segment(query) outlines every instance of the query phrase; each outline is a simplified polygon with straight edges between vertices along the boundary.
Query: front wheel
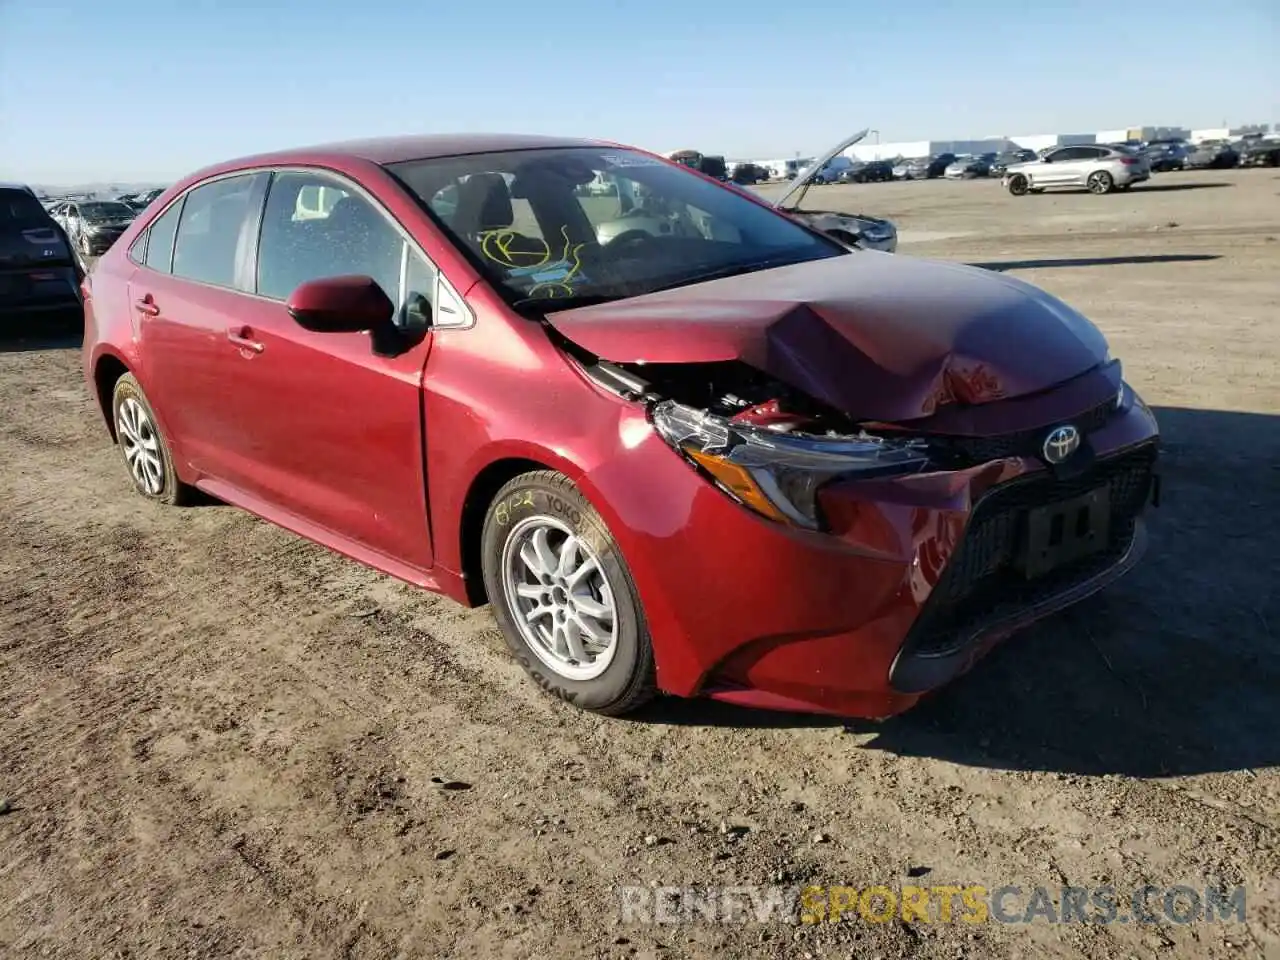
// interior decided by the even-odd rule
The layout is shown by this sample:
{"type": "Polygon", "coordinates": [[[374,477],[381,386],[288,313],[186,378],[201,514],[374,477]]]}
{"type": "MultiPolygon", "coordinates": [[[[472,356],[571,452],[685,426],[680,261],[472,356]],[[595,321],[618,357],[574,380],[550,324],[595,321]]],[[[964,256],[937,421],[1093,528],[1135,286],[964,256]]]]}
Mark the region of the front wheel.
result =
{"type": "Polygon", "coordinates": [[[1105,171],[1096,171],[1089,175],[1087,181],[1087,187],[1090,192],[1099,195],[1107,194],[1114,188],[1114,181],[1110,174],[1105,171]]]}
{"type": "Polygon", "coordinates": [[[597,512],[566,476],[550,470],[525,473],[506,484],[490,504],[482,532],[483,580],[496,620],[517,660],[542,689],[580,708],[613,716],[631,711],[650,699],[657,690],[652,646],[636,589],[619,548],[597,512]]]}
{"type": "Polygon", "coordinates": [[[1012,196],[1025,196],[1030,190],[1030,183],[1028,178],[1022,174],[1016,174],[1009,179],[1008,186],[1008,190],[1012,196]]]}

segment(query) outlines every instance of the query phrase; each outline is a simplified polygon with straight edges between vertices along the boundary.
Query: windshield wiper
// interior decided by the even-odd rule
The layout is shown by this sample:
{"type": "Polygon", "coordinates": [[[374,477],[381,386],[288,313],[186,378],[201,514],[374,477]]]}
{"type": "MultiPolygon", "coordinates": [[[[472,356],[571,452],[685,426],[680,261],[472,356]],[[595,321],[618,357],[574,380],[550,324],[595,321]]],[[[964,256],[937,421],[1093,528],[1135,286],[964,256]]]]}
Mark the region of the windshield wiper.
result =
{"type": "Polygon", "coordinates": [[[626,294],[586,294],[567,297],[549,297],[543,296],[527,297],[516,300],[512,303],[513,308],[518,309],[540,304],[547,313],[596,305],[625,298],[626,294]]]}
{"type": "Polygon", "coordinates": [[[690,274],[680,279],[654,288],[647,292],[658,292],[710,281],[806,262],[806,259],[795,259],[791,257],[780,257],[761,261],[728,265],[713,269],[690,274]]]}

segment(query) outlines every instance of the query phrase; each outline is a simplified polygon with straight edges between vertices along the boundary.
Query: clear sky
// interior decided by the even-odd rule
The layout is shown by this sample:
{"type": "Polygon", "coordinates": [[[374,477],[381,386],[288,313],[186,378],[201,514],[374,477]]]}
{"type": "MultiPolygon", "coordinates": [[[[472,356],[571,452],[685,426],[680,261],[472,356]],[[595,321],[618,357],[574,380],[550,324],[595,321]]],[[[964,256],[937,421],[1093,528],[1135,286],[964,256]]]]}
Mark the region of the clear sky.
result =
{"type": "Polygon", "coordinates": [[[1280,120],[1280,0],[1028,0],[1023,4],[985,0],[812,0],[627,0],[355,0],[0,0],[0,177],[47,183],[174,178],[210,162],[266,149],[376,134],[445,131],[503,131],[598,136],[662,151],[691,147],[732,157],[810,155],[861,126],[879,129],[882,141],[1084,131],[1144,124],[1203,126],[1280,120]]]}

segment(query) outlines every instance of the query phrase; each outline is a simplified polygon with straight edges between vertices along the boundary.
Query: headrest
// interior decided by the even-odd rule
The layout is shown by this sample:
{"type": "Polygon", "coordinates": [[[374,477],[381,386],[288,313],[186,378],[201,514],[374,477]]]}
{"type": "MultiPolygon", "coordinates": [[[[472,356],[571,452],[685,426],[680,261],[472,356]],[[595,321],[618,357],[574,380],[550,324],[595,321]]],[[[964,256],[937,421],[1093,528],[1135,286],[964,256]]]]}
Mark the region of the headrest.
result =
{"type": "Polygon", "coordinates": [[[460,184],[457,207],[453,220],[454,229],[464,234],[474,234],[489,230],[509,228],[514,221],[514,213],[508,188],[503,175],[495,173],[473,174],[460,184]]]}

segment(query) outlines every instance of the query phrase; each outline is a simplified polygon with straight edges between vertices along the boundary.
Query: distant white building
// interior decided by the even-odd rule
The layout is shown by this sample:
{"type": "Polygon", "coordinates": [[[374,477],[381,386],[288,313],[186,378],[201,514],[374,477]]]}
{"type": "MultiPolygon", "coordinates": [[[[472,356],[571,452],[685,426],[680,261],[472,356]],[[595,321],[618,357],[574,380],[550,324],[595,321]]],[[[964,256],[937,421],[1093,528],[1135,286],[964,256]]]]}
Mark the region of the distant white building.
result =
{"type": "Polygon", "coordinates": [[[1017,147],[1038,151],[1049,147],[1068,146],[1091,144],[1099,141],[1096,133],[1079,134],[1054,134],[1016,135],[1009,138],[1017,147]]]}
{"type": "Polygon", "coordinates": [[[1247,124],[1242,126],[1201,129],[1189,131],[1188,139],[1197,143],[1208,140],[1235,140],[1248,134],[1258,133],[1265,134],[1270,131],[1272,125],[1264,124],[1247,124]]]}
{"type": "Polygon", "coordinates": [[[1190,133],[1188,129],[1180,127],[1160,126],[1141,126],[1121,129],[1097,131],[1096,136],[1097,142],[1102,143],[1122,142],[1130,140],[1136,140],[1145,142],[1153,140],[1187,139],[1190,133]]]}
{"type": "Polygon", "coordinates": [[[936,140],[895,142],[876,144],[858,143],[846,151],[846,155],[864,161],[872,160],[925,157],[947,152],[958,154],[998,153],[1012,148],[1011,142],[1004,138],[985,138],[970,140],[936,140]]]}

